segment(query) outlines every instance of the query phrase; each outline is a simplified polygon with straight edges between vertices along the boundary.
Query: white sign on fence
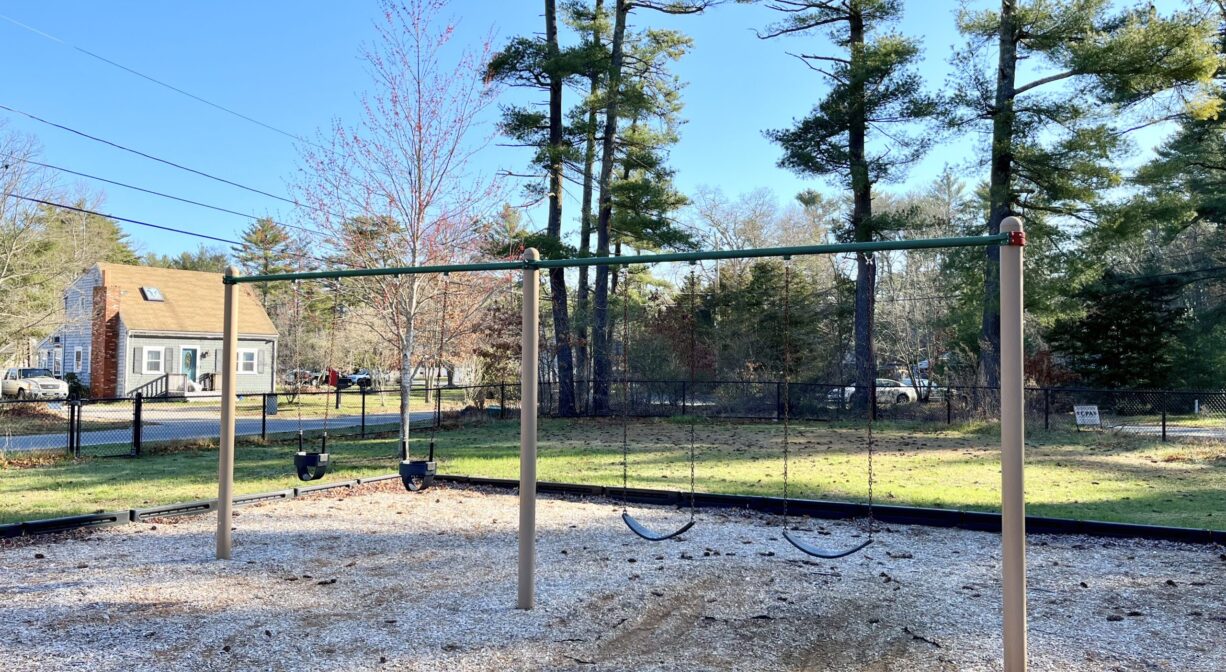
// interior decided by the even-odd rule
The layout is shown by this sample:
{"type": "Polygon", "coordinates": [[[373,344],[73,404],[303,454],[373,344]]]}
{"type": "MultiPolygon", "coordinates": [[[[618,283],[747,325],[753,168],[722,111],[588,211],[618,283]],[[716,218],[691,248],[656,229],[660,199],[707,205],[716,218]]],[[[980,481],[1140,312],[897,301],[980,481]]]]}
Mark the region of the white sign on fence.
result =
{"type": "Polygon", "coordinates": [[[1074,408],[1077,426],[1092,426],[1101,427],[1101,421],[1097,405],[1076,405],[1074,408]]]}

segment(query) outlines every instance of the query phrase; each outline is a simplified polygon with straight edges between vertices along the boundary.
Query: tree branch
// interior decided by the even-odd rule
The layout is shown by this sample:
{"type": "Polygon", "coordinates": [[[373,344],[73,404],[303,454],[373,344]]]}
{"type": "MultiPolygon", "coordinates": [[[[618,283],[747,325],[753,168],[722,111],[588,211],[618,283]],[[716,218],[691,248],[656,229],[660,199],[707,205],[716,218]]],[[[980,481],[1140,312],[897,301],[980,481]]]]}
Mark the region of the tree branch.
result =
{"type": "Polygon", "coordinates": [[[1038,79],[1019,87],[1015,88],[1014,93],[1015,98],[1028,91],[1046,84],[1066,79],[1080,73],[1070,70],[1060,73],[1038,79]]]}

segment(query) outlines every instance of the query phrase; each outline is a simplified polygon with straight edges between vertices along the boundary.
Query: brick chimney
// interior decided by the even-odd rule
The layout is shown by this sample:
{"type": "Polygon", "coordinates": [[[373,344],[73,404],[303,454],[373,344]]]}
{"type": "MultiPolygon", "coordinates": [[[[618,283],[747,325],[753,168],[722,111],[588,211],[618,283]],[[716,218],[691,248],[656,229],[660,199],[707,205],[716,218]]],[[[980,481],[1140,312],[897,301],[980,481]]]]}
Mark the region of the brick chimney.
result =
{"type": "Polygon", "coordinates": [[[118,397],[123,395],[123,391],[119,389],[119,379],[118,360],[120,344],[119,339],[119,307],[120,291],[118,287],[108,287],[106,273],[103,269],[100,284],[93,289],[90,361],[90,393],[94,398],[118,397]]]}

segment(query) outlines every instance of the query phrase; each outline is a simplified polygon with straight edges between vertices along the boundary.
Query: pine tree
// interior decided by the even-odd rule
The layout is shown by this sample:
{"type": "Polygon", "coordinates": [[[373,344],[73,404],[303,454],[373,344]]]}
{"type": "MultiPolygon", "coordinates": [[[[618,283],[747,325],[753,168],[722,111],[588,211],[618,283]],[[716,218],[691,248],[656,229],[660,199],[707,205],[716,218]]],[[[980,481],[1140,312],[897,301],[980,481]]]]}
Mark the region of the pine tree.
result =
{"type": "MultiPolygon", "coordinates": [[[[797,58],[826,79],[830,89],[814,109],[791,128],[766,133],[782,147],[784,154],[779,164],[798,173],[834,179],[849,189],[852,196],[852,210],[845,238],[864,243],[878,237],[880,223],[874,219],[872,207],[874,184],[897,177],[926,151],[932,136],[907,132],[910,125],[934,117],[940,110],[937,100],[923,91],[921,79],[914,69],[920,54],[917,41],[885,30],[901,18],[901,3],[897,0],[783,0],[768,4],[786,16],[760,36],[766,39],[826,32],[840,51],[835,54],[800,53],[797,58]]],[[[876,263],[872,253],[858,253],[855,311],[855,353],[857,405],[866,405],[876,371],[873,331],[875,303],[876,263]]]]}
{"type": "MultiPolygon", "coordinates": [[[[545,196],[549,202],[545,245],[541,251],[548,257],[563,249],[561,232],[565,161],[567,154],[571,153],[571,145],[565,134],[562,97],[565,80],[574,74],[570,54],[562,50],[559,44],[556,0],[544,0],[545,31],[543,39],[516,38],[492,59],[488,69],[490,78],[543,90],[547,95],[547,115],[516,106],[504,110],[503,131],[520,142],[536,148],[535,162],[543,169],[546,177],[545,196]]],[[[554,333],[555,354],[559,379],[559,414],[566,417],[575,415],[574,365],[571,344],[570,319],[564,268],[555,268],[548,271],[554,333]]]]}
{"type": "MultiPolygon", "coordinates": [[[[294,241],[284,226],[269,218],[260,218],[245,229],[241,238],[242,246],[234,249],[235,260],[244,274],[251,275],[263,275],[285,273],[296,270],[297,258],[294,241]]],[[[272,310],[288,289],[287,283],[258,283],[257,289],[266,310],[272,310]]]]}
{"type": "MultiPolygon", "coordinates": [[[[600,151],[600,168],[597,186],[599,195],[596,228],[597,245],[596,256],[609,257],[614,204],[614,178],[619,159],[617,144],[621,137],[620,123],[623,117],[623,83],[627,78],[627,27],[630,15],[634,9],[647,9],[672,14],[698,14],[713,6],[720,4],[719,0],[616,0],[610,42],[610,48],[603,100],[603,134],[600,151]]],[[[609,348],[609,303],[610,275],[608,266],[597,266],[595,275],[593,306],[593,409],[596,414],[607,413],[609,406],[609,390],[612,372],[609,348]]]]}
{"type": "MultiPolygon", "coordinates": [[[[953,121],[960,129],[979,123],[991,128],[987,233],[998,234],[1002,220],[1011,215],[1037,213],[1096,225],[1096,208],[1104,192],[1122,183],[1117,161],[1127,148],[1126,133],[1153,120],[1132,113],[1145,103],[1162,102],[1162,95],[1173,89],[1183,93],[1206,84],[1217,66],[1212,23],[1203,16],[1187,10],[1162,19],[1151,6],[1115,12],[1109,0],[1002,0],[999,12],[962,10],[958,24],[969,44],[955,56],[955,66],[961,77],[955,97],[961,112],[953,121]],[[1035,78],[1018,83],[1021,61],[1035,78]]],[[[986,249],[979,370],[985,386],[999,385],[999,248],[986,249]]]]}

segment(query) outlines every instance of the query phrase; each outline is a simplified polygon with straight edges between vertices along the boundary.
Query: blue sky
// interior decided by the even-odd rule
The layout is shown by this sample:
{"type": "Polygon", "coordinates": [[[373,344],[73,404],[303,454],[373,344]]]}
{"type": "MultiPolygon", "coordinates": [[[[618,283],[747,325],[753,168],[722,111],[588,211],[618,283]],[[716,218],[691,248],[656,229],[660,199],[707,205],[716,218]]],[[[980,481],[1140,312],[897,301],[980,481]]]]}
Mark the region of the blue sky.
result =
{"type": "MultiPolygon", "coordinates": [[[[334,118],[357,120],[359,94],[369,83],[359,58],[360,44],[373,38],[374,0],[271,2],[154,3],[117,0],[101,3],[8,0],[0,4],[0,13],[65,41],[59,44],[0,19],[0,58],[5,64],[0,103],[176,162],[273,193],[287,194],[298,156],[291,139],[229,115],[90,58],[68,46],[73,44],[299,136],[310,136],[334,118]]],[[[835,189],[775,167],[779,150],[763,137],[762,130],[783,127],[808,110],[824,91],[820,78],[784,52],[823,47],[820,37],[760,42],[751,30],[772,20],[772,13],[759,6],[729,5],[695,17],[667,17],[647,12],[637,18],[638,24],[677,28],[693,36],[694,48],[675,69],[687,84],[682,138],[671,154],[683,192],[706,184],[734,194],[768,186],[784,200],[804,188],[835,189]]],[[[9,128],[35,133],[44,148],[44,162],[253,214],[294,222],[291,206],[163,166],[0,111],[9,128]]],[[[247,220],[107,185],[104,212],[236,239],[247,220]]],[[[453,11],[460,21],[459,40],[477,42],[492,28],[500,45],[510,37],[540,31],[542,22],[538,0],[453,0],[453,11]]],[[[959,39],[953,24],[955,0],[911,0],[900,30],[923,39],[925,57],[921,72],[935,86],[949,75],[948,56],[959,39]]],[[[972,169],[979,138],[969,137],[939,145],[896,189],[924,184],[946,164],[972,169]]],[[[199,245],[193,238],[124,225],[142,251],[173,253],[199,245]]],[[[529,157],[525,151],[491,146],[481,154],[479,170],[522,169],[529,157]]],[[[577,215],[577,202],[567,201],[567,219],[577,215]]],[[[508,92],[505,101],[523,101],[523,92],[508,92]]],[[[1151,145],[1160,133],[1152,131],[1141,143],[1151,145]]],[[[79,180],[94,190],[104,185],[79,180]]]]}

